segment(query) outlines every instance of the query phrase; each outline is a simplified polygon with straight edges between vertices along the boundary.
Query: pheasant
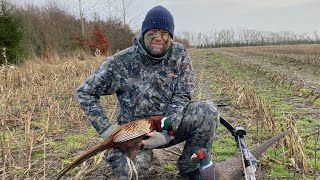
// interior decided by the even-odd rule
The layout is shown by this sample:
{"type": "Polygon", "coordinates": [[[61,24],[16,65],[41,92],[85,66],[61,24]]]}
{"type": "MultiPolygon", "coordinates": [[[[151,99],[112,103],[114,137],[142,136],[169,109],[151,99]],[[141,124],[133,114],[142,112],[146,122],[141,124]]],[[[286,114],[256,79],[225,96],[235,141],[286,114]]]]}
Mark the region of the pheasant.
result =
{"type": "MultiPolygon", "coordinates": [[[[118,147],[125,151],[127,153],[129,168],[132,168],[135,173],[137,179],[137,173],[134,167],[133,160],[135,160],[136,156],[139,152],[141,148],[142,142],[146,135],[146,134],[155,130],[160,131],[162,130],[161,126],[161,122],[162,116],[152,116],[148,117],[129,122],[129,123],[125,124],[119,128],[103,141],[101,143],[87,151],[87,152],[83,154],[53,177],[53,179],[59,179],[69,171],[91,157],[107,149],[118,147]]],[[[130,174],[132,177],[132,170],[130,174]]]]}
{"type": "MultiPolygon", "coordinates": [[[[241,179],[242,176],[243,178],[243,165],[241,155],[237,155],[237,156],[227,160],[214,163],[211,160],[208,155],[207,151],[205,149],[201,149],[199,150],[193,154],[191,158],[199,158],[200,160],[200,175],[203,180],[226,180],[241,179]]],[[[252,151],[251,152],[254,158],[258,158],[271,146],[281,138],[285,136],[290,131],[286,131],[281,133],[280,133],[259,146],[252,151]]]]}

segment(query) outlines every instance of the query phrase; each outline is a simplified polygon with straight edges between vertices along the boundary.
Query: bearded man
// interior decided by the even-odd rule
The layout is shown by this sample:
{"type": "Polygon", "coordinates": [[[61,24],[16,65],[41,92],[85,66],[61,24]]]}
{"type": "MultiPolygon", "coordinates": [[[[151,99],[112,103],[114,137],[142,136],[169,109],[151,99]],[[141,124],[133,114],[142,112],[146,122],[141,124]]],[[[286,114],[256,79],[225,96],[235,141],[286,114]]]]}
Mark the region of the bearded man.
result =
{"type": "MultiPolygon", "coordinates": [[[[172,14],[165,8],[161,6],[156,6],[147,13],[142,24],[141,33],[134,38],[132,46],[110,57],[92,74],[91,74],[77,90],[77,99],[87,115],[87,119],[93,126],[102,138],[106,138],[121,125],[137,119],[149,116],[163,116],[162,122],[162,132],[154,132],[147,134],[149,138],[143,141],[143,148],[136,158],[135,165],[139,175],[139,179],[148,179],[148,174],[152,159],[152,149],[172,146],[184,141],[186,141],[184,149],[178,160],[178,168],[181,176],[191,179],[199,179],[199,162],[189,158],[197,150],[203,148],[210,152],[213,140],[218,124],[218,112],[215,105],[211,102],[206,100],[191,100],[194,89],[194,74],[188,52],[184,45],[173,41],[174,33],[174,20],[172,14]],[[99,102],[100,96],[112,94],[116,94],[118,101],[118,107],[117,124],[111,124],[99,102]]],[[[106,153],[106,161],[111,164],[113,172],[117,179],[128,179],[128,166],[125,151],[115,148],[106,153]]]]}

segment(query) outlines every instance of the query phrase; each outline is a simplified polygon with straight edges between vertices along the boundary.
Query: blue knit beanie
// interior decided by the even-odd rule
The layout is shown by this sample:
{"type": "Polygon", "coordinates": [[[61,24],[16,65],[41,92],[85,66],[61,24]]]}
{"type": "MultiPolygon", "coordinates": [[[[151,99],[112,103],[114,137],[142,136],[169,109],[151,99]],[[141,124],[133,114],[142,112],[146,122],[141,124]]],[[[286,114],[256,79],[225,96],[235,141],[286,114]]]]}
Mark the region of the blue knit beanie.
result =
{"type": "Polygon", "coordinates": [[[174,32],[174,22],[172,14],[165,8],[161,6],[157,6],[148,11],[148,12],[142,24],[142,28],[141,31],[143,35],[147,30],[152,29],[161,29],[165,30],[169,32],[172,38],[173,38],[174,32]]]}

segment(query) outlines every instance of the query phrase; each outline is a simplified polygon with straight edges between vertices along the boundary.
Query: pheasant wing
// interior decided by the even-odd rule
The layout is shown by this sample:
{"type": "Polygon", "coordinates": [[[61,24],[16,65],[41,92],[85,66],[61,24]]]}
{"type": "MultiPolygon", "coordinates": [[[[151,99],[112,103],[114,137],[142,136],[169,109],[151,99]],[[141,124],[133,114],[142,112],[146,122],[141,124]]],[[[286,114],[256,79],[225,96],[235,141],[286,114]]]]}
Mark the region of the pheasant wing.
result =
{"type": "Polygon", "coordinates": [[[151,122],[145,119],[141,119],[139,120],[133,121],[122,126],[120,130],[116,133],[113,139],[113,140],[115,143],[119,143],[134,139],[135,138],[145,135],[147,133],[151,132],[151,122]]]}

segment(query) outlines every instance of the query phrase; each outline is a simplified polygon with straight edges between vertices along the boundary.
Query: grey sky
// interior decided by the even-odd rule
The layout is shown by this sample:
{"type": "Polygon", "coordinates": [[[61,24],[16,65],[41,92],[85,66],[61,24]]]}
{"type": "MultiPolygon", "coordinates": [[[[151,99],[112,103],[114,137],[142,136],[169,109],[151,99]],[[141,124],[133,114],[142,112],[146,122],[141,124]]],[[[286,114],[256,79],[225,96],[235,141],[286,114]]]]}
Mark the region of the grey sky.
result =
{"type": "Polygon", "coordinates": [[[195,31],[197,32],[225,29],[248,28],[257,30],[272,31],[279,31],[290,30],[296,32],[311,32],[315,30],[320,31],[320,20],[317,18],[320,17],[320,0],[173,0],[147,0],[145,6],[145,7],[150,8],[157,4],[161,4],[170,10],[174,16],[177,30],[195,31]]]}
{"type": "MultiPolygon", "coordinates": [[[[305,32],[310,33],[316,30],[320,32],[320,20],[317,19],[320,17],[320,0],[124,0],[128,2],[132,1],[131,9],[126,10],[128,15],[127,20],[133,28],[140,29],[141,23],[145,15],[149,9],[157,5],[161,5],[169,9],[175,18],[176,32],[186,31],[193,32],[208,32],[213,30],[246,28],[264,31],[291,31],[299,33],[305,32]]],[[[102,19],[109,16],[121,16],[119,12],[121,0],[82,0],[85,16],[90,17],[95,13],[102,19]]],[[[78,14],[78,0],[57,0],[55,1],[64,5],[62,6],[73,13],[78,14]]],[[[19,3],[24,2],[39,4],[45,4],[50,0],[11,0],[19,3]]]]}

